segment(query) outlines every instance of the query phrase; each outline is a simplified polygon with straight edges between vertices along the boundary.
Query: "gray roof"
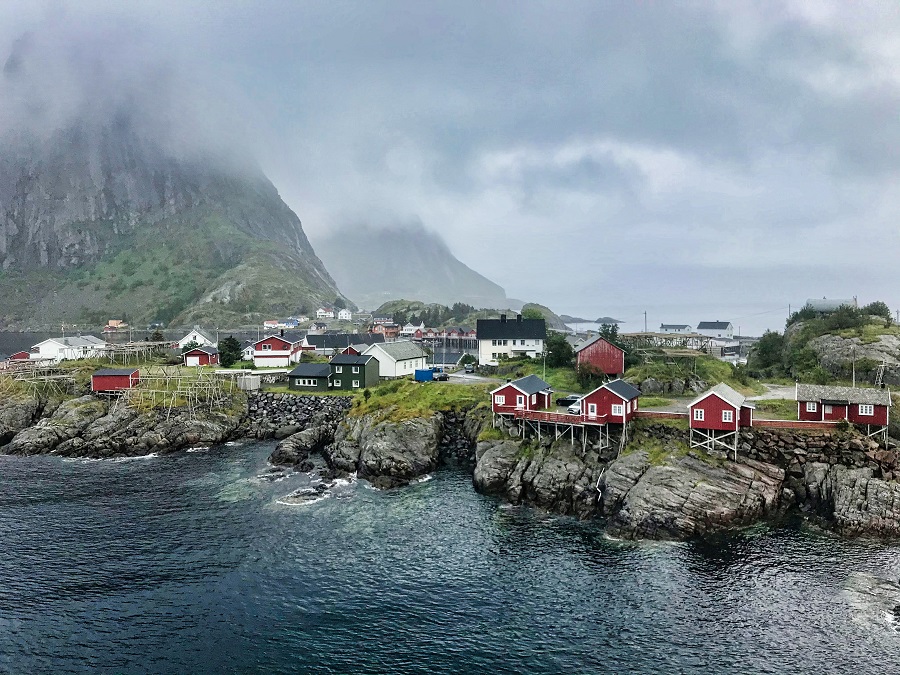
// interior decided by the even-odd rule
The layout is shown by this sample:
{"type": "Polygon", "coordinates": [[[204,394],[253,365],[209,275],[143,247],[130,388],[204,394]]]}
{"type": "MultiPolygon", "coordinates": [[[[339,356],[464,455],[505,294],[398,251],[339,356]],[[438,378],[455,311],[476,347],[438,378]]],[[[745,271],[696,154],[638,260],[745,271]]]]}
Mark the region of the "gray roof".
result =
{"type": "Polygon", "coordinates": [[[719,383],[706,392],[702,394],[688,405],[692,406],[712,393],[715,394],[736,408],[741,408],[742,406],[753,407],[751,404],[746,403],[746,397],[741,394],[725,383],[719,383]]]}
{"type": "Polygon", "coordinates": [[[662,329],[678,329],[691,328],[691,326],[686,324],[661,324],[660,327],[662,329]]]}
{"type": "Polygon", "coordinates": [[[632,400],[642,395],[639,389],[621,379],[617,379],[603,385],[601,388],[606,388],[625,400],[632,400]]]}
{"type": "Polygon", "coordinates": [[[187,354],[196,351],[200,351],[210,355],[215,355],[219,353],[219,351],[216,347],[208,346],[198,346],[188,350],[185,354],[187,354]]]}
{"type": "Polygon", "coordinates": [[[207,341],[211,343],[215,343],[215,339],[206,331],[196,326],[184,336],[182,340],[192,333],[195,333],[202,337],[207,341]]]}
{"type": "Polygon", "coordinates": [[[138,368],[131,368],[129,369],[101,369],[96,371],[91,375],[96,376],[129,376],[133,373],[138,372],[138,368]]]}
{"type": "Polygon", "coordinates": [[[887,406],[891,405],[890,393],[887,389],[864,388],[802,384],[797,384],[796,399],[800,401],[846,401],[851,404],[869,404],[887,406]]]}
{"type": "Polygon", "coordinates": [[[598,335],[577,347],[574,351],[577,353],[581,351],[600,340],[602,340],[606,342],[617,349],[624,352],[625,350],[613,344],[604,338],[602,336],[598,335]]]}
{"type": "Polygon", "coordinates": [[[547,390],[551,388],[549,384],[535,375],[529,375],[502,385],[498,388],[504,387],[508,384],[514,386],[528,395],[535,394],[539,392],[547,390]]]}
{"type": "Polygon", "coordinates": [[[87,347],[106,346],[106,341],[91,335],[86,335],[84,336],[50,338],[54,341],[69,347],[87,347]]]}
{"type": "Polygon", "coordinates": [[[493,339],[546,339],[546,323],[544,319],[521,319],[520,316],[514,319],[507,319],[504,314],[501,319],[483,319],[477,320],[476,331],[478,340],[493,339]]]}
{"type": "Polygon", "coordinates": [[[355,344],[363,344],[368,345],[384,341],[384,336],[380,334],[358,333],[340,333],[334,334],[306,335],[307,343],[319,349],[343,349],[355,344]]]}
{"type": "Polygon", "coordinates": [[[301,363],[288,373],[288,377],[319,378],[326,378],[330,376],[330,367],[328,363],[301,363]]]}
{"type": "Polygon", "coordinates": [[[724,330],[731,326],[731,323],[726,321],[703,321],[698,324],[697,330],[724,330]]]}
{"type": "Polygon", "coordinates": [[[396,361],[421,358],[427,356],[422,348],[410,341],[398,341],[396,342],[389,342],[373,345],[367,351],[377,348],[383,350],[385,353],[396,361]]]}
{"type": "Polygon", "coordinates": [[[359,355],[341,354],[333,356],[330,362],[331,364],[340,365],[364,365],[373,360],[378,361],[373,355],[359,355]]]}

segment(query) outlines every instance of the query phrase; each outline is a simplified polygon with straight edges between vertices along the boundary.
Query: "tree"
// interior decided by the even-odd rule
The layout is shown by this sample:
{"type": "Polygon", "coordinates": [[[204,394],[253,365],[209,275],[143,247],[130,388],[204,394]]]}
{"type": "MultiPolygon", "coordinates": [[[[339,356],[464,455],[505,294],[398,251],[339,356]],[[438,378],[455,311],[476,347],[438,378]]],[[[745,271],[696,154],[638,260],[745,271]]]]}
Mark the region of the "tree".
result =
{"type": "Polygon", "coordinates": [[[192,340],[182,348],[182,353],[184,353],[194,349],[201,346],[196,340],[192,340]]]}
{"type": "Polygon", "coordinates": [[[878,316],[883,318],[890,322],[892,317],[891,312],[887,304],[881,301],[875,301],[865,306],[861,310],[864,314],[878,316]]]}
{"type": "Polygon", "coordinates": [[[619,335],[618,324],[602,324],[599,330],[599,336],[614,345],[621,347],[618,343],[619,335]]]}
{"type": "Polygon", "coordinates": [[[164,342],[165,338],[161,331],[157,330],[152,333],[149,338],[149,341],[154,342],[164,342]]]}
{"type": "Polygon", "coordinates": [[[551,367],[570,367],[574,359],[574,350],[562,333],[550,332],[546,339],[547,361],[547,365],[551,367]]]}
{"type": "Polygon", "coordinates": [[[219,341],[218,346],[220,357],[220,364],[224,367],[229,367],[241,359],[242,355],[241,343],[233,336],[229,336],[219,341]]]}
{"type": "Polygon", "coordinates": [[[766,374],[772,375],[775,374],[774,370],[780,368],[783,362],[784,342],[784,336],[780,333],[767,330],[753,348],[750,355],[749,362],[750,369],[755,372],[770,371],[766,374]]]}
{"type": "Polygon", "coordinates": [[[521,315],[523,319],[544,319],[544,315],[539,309],[532,307],[527,307],[522,310],[521,315]]]}
{"type": "Polygon", "coordinates": [[[340,297],[336,297],[333,303],[333,307],[336,309],[346,309],[346,303],[344,299],[340,297]]]}

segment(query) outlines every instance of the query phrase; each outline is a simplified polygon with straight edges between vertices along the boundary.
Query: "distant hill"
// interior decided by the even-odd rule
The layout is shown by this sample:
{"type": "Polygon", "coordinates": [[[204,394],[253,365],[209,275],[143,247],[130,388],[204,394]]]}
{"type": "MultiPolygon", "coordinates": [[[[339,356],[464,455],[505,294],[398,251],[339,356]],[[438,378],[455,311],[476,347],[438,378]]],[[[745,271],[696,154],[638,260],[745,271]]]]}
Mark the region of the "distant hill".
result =
{"type": "Polygon", "coordinates": [[[476,307],[504,307],[507,303],[504,289],[459,261],[439,236],[418,225],[391,228],[355,227],[330,232],[315,239],[316,250],[341,289],[356,303],[367,308],[376,307],[395,298],[416,298],[423,302],[450,305],[459,301],[476,307]]]}

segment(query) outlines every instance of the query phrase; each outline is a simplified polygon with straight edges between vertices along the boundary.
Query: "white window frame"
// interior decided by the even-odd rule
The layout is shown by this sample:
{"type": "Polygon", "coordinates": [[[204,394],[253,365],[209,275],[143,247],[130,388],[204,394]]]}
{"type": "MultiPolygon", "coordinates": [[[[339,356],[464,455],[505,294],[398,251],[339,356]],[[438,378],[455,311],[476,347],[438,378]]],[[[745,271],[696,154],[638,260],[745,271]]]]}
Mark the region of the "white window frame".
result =
{"type": "Polygon", "coordinates": [[[611,407],[611,414],[614,416],[624,416],[625,412],[625,406],[622,404],[613,404],[611,407]]]}
{"type": "Polygon", "coordinates": [[[596,417],[597,413],[597,404],[595,403],[589,403],[587,407],[587,413],[589,417],[596,417]]]}
{"type": "Polygon", "coordinates": [[[535,404],[537,399],[537,395],[536,394],[532,394],[531,397],[531,403],[534,404],[535,404]]]}
{"type": "Polygon", "coordinates": [[[336,388],[341,387],[342,383],[343,382],[339,379],[335,380],[333,380],[333,386],[336,388]]]}
{"type": "Polygon", "coordinates": [[[270,344],[263,344],[259,347],[261,351],[271,351],[272,349],[272,345],[270,344]]]}
{"type": "Polygon", "coordinates": [[[521,394],[517,394],[516,397],[516,407],[523,408],[524,408],[525,404],[525,396],[521,394]]]}
{"type": "Polygon", "coordinates": [[[335,373],[342,373],[342,366],[337,366],[336,364],[335,369],[335,373]]]}
{"type": "Polygon", "coordinates": [[[829,404],[824,404],[823,407],[823,414],[828,415],[833,413],[833,406],[829,404]]]}
{"type": "Polygon", "coordinates": [[[359,366],[353,366],[352,368],[352,372],[353,374],[357,374],[361,371],[360,370],[359,366]]]}
{"type": "Polygon", "coordinates": [[[496,394],[494,397],[494,403],[497,405],[501,405],[501,406],[505,405],[505,395],[500,394],[496,394]]]}
{"type": "Polygon", "coordinates": [[[352,388],[359,388],[360,386],[360,381],[358,380],[352,380],[352,388]]]}
{"type": "Polygon", "coordinates": [[[809,413],[812,413],[817,412],[817,403],[813,401],[809,401],[811,402],[806,402],[805,411],[809,413]]]}
{"type": "Polygon", "coordinates": [[[705,421],[705,413],[704,409],[700,408],[694,408],[693,413],[693,421],[705,421]]]}
{"type": "Polygon", "coordinates": [[[860,416],[874,416],[874,404],[858,404],[858,412],[860,416]]]}
{"type": "Polygon", "coordinates": [[[722,423],[734,423],[734,411],[730,410],[722,410],[722,423]]]}

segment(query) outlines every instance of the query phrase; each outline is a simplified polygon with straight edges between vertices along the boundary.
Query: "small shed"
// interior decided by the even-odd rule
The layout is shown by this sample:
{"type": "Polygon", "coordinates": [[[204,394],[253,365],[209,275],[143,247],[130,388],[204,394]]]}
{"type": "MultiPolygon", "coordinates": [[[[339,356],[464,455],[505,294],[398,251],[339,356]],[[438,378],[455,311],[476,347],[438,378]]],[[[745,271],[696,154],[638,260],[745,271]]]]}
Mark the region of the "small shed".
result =
{"type": "Polygon", "coordinates": [[[641,393],[639,389],[621,379],[617,379],[602,385],[584,396],[581,402],[581,415],[586,421],[591,422],[625,424],[633,418],[638,409],[638,400],[641,393]]]}
{"type": "Polygon", "coordinates": [[[183,353],[184,366],[200,366],[219,365],[219,351],[216,347],[200,346],[183,353]]]}
{"type": "Polygon", "coordinates": [[[701,395],[689,404],[690,447],[708,450],[723,449],[737,452],[738,433],[741,427],[752,427],[754,406],[741,394],[725,383],[720,383],[701,395]]]}
{"type": "Polygon", "coordinates": [[[290,389],[308,390],[317,391],[327,391],[330,384],[331,369],[328,363],[301,363],[292,370],[288,375],[288,385],[290,389]]]}
{"type": "Polygon", "coordinates": [[[622,375],[625,370],[625,351],[602,337],[597,336],[575,349],[577,367],[583,367],[588,366],[606,375],[616,377],[622,375]]]}
{"type": "Polygon", "coordinates": [[[91,381],[91,391],[97,393],[105,393],[130,389],[137,385],[139,381],[139,369],[126,368],[128,369],[101,369],[92,374],[91,381]]]}
{"type": "Polygon", "coordinates": [[[535,375],[529,375],[522,378],[508,382],[490,392],[493,412],[503,414],[512,414],[517,410],[540,410],[549,408],[551,404],[552,390],[549,384],[535,375]]]}
{"type": "Polygon", "coordinates": [[[31,353],[28,351],[21,351],[15,353],[8,357],[8,360],[13,361],[25,361],[31,359],[31,353]]]}

